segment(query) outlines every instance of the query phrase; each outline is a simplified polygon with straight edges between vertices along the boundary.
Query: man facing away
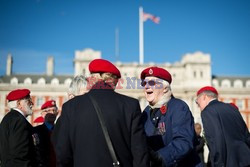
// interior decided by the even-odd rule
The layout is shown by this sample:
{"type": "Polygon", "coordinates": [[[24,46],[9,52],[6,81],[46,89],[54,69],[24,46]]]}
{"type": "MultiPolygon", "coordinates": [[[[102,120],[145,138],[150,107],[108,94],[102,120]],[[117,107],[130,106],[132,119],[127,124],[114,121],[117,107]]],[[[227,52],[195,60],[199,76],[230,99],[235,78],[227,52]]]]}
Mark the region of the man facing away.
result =
{"type": "Polygon", "coordinates": [[[60,167],[66,166],[85,167],[109,167],[113,165],[113,161],[110,153],[95,109],[90,99],[90,96],[95,99],[100,109],[106,124],[107,130],[119,162],[122,167],[148,167],[148,156],[147,152],[146,139],[141,120],[141,112],[138,100],[116,93],[114,90],[119,78],[121,77],[120,71],[109,61],[102,59],[95,59],[89,63],[89,70],[92,76],[88,78],[88,82],[91,87],[88,93],[73,98],[64,104],[62,108],[62,113],[60,119],[60,125],[57,136],[58,140],[55,144],[57,159],[57,165],[60,167]]]}
{"type": "Polygon", "coordinates": [[[235,106],[232,106],[231,104],[218,101],[218,92],[214,87],[206,86],[197,91],[197,97],[196,102],[201,111],[201,116],[205,133],[205,138],[206,138],[210,154],[211,165],[214,167],[243,167],[250,166],[250,135],[246,125],[240,113],[235,106]]]}
{"type": "Polygon", "coordinates": [[[195,139],[194,122],[192,114],[189,109],[188,105],[183,101],[174,97],[172,93],[170,85],[172,81],[171,74],[166,70],[162,68],[158,67],[150,67],[145,69],[141,72],[142,86],[144,90],[145,97],[149,104],[143,111],[144,121],[144,126],[146,133],[148,141],[148,145],[150,150],[150,157],[151,167],[170,167],[174,166],[183,167],[192,167],[201,165],[199,158],[197,154],[194,149],[195,143],[195,139]]]}
{"type": "MultiPolygon", "coordinates": [[[[87,81],[84,75],[76,75],[71,82],[67,94],[68,92],[68,100],[69,100],[77,96],[82,95],[86,92],[87,92],[87,81]]],[[[60,140],[57,136],[59,132],[58,132],[60,129],[60,124],[61,120],[60,115],[59,113],[55,122],[56,124],[56,125],[53,131],[52,136],[52,141],[54,145],[55,145],[58,140],[60,140]]],[[[65,106],[68,105],[68,102],[65,102],[64,104],[65,106]]]]}
{"type": "Polygon", "coordinates": [[[32,109],[33,103],[30,96],[30,90],[26,89],[18,89],[12,91],[7,95],[8,105],[10,107],[10,111],[5,115],[1,123],[0,132],[0,147],[1,163],[1,167],[33,167],[36,165],[35,158],[35,152],[33,140],[35,140],[32,135],[33,135],[33,128],[30,123],[26,119],[26,117],[32,114],[32,109]]]}

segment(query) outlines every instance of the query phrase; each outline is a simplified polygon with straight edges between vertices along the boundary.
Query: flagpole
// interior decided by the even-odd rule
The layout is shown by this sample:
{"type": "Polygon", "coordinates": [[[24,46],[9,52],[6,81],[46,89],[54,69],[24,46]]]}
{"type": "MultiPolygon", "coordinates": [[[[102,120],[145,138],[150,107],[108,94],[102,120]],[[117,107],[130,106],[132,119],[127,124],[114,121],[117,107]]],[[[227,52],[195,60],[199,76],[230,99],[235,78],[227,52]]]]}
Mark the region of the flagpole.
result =
{"type": "Polygon", "coordinates": [[[143,33],[144,35],[143,28],[143,8],[141,7],[139,7],[139,64],[141,64],[141,66],[144,62],[144,44],[143,33]]]}

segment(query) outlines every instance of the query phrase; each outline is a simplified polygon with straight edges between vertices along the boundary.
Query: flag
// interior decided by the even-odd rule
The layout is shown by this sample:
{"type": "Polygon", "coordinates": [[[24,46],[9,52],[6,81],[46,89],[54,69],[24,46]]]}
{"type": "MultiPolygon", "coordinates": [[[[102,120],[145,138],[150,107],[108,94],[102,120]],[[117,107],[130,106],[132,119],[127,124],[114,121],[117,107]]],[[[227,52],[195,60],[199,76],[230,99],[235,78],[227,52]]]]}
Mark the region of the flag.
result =
{"type": "Polygon", "coordinates": [[[143,12],[143,20],[144,22],[148,20],[149,19],[154,22],[154,23],[159,24],[160,20],[160,18],[151,14],[143,12]]]}

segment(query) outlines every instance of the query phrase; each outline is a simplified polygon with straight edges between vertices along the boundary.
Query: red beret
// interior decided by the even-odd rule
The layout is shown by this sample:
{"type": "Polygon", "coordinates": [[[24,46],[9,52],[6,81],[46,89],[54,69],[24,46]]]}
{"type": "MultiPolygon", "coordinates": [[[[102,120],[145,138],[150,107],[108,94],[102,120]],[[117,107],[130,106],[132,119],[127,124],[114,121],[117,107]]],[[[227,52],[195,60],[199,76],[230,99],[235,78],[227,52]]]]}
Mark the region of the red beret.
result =
{"type": "Polygon", "coordinates": [[[120,71],[117,68],[117,67],[110,62],[106,60],[102,59],[96,59],[92,61],[91,61],[89,65],[89,71],[92,73],[104,73],[106,72],[111,73],[115,75],[119,78],[121,77],[120,71]]]}
{"type": "Polygon", "coordinates": [[[16,89],[18,90],[14,90],[10,92],[7,96],[7,100],[12,101],[22,99],[26,97],[29,97],[30,93],[30,90],[26,89],[16,89]]]}
{"type": "Polygon", "coordinates": [[[156,67],[151,67],[144,69],[141,73],[141,79],[145,79],[148,76],[152,76],[160,78],[169,82],[170,85],[172,81],[172,79],[171,74],[166,70],[162,68],[156,67]]]}
{"type": "Polygon", "coordinates": [[[42,110],[48,108],[52,107],[56,107],[56,103],[55,100],[48,100],[50,101],[46,101],[41,107],[42,110]]]}
{"type": "Polygon", "coordinates": [[[206,86],[204,87],[203,87],[199,90],[197,92],[197,96],[203,92],[206,91],[210,91],[216,94],[217,96],[218,94],[218,93],[216,89],[214,87],[210,86],[206,86]]]}
{"type": "Polygon", "coordinates": [[[43,123],[44,122],[44,118],[41,116],[39,117],[38,117],[32,122],[37,123],[43,123]]]}

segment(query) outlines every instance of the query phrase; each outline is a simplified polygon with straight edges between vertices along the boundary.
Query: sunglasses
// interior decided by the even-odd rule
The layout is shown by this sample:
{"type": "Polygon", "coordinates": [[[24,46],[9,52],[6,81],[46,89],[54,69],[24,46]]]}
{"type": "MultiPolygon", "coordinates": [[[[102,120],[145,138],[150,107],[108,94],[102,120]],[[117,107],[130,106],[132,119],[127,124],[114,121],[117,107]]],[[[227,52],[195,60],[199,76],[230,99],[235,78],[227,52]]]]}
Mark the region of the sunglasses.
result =
{"type": "Polygon", "coordinates": [[[160,82],[155,82],[157,81],[153,80],[145,81],[145,80],[141,82],[141,86],[144,87],[148,84],[150,86],[154,86],[160,82]]]}

